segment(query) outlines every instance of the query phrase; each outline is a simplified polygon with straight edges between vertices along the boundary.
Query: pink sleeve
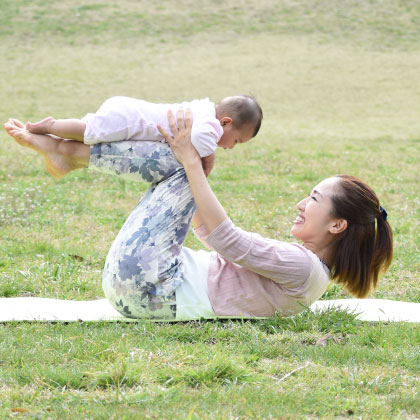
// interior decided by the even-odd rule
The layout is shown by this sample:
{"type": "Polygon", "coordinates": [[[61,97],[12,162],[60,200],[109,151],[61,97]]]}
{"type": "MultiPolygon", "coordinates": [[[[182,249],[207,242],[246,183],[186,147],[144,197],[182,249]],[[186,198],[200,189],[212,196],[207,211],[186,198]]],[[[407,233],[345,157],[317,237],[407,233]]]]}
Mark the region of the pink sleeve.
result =
{"type": "Polygon", "coordinates": [[[191,141],[201,157],[205,157],[210,155],[215,152],[218,142],[223,134],[223,129],[220,124],[219,120],[213,117],[208,117],[194,120],[191,132],[191,141]]]}
{"type": "Polygon", "coordinates": [[[268,278],[289,288],[293,289],[301,287],[309,277],[312,269],[312,260],[307,250],[298,244],[290,243],[264,238],[258,234],[245,231],[235,226],[231,220],[228,219],[223,222],[207,236],[206,240],[213,248],[216,251],[228,260],[262,276],[268,278]]]}
{"type": "Polygon", "coordinates": [[[194,233],[198,240],[205,246],[210,249],[212,249],[211,245],[209,244],[208,243],[206,239],[208,234],[204,224],[194,229],[193,230],[194,233]]]}

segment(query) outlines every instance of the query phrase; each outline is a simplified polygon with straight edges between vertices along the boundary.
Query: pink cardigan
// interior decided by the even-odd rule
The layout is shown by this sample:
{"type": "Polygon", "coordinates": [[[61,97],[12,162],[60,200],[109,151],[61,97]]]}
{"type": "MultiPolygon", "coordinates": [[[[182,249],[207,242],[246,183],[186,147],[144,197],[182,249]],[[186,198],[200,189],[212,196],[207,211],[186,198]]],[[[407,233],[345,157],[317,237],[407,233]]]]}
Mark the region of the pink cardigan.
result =
{"type": "Polygon", "coordinates": [[[292,315],[300,312],[317,300],[325,291],[330,279],[330,273],[328,269],[315,254],[298,244],[285,242],[264,238],[258,234],[247,232],[235,226],[231,220],[227,219],[208,235],[204,225],[194,230],[196,234],[206,246],[212,248],[217,252],[212,252],[208,277],[208,290],[210,301],[217,316],[272,316],[276,311],[283,315],[292,315]]]}

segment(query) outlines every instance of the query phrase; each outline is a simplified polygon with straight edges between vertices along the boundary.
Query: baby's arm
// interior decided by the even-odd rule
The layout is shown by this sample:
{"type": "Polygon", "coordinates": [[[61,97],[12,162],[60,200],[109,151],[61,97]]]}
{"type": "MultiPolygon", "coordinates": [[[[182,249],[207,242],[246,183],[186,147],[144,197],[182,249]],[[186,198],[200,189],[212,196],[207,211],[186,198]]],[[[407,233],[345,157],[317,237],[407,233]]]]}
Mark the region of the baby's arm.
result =
{"type": "Polygon", "coordinates": [[[217,147],[217,144],[220,138],[223,134],[223,130],[218,119],[209,117],[210,118],[203,118],[194,120],[191,132],[191,142],[201,157],[204,171],[207,178],[213,168],[215,159],[215,155],[214,153],[217,147]]]}
{"type": "Polygon", "coordinates": [[[77,141],[84,142],[84,136],[86,125],[82,120],[76,119],[61,119],[57,120],[52,117],[48,117],[38,122],[34,123],[27,122],[26,129],[31,132],[35,134],[50,134],[66,139],[76,140],[77,141]]]}
{"type": "Polygon", "coordinates": [[[193,121],[193,125],[191,131],[191,141],[193,145],[199,154],[202,158],[210,155],[215,152],[219,140],[223,134],[223,130],[218,119],[209,117],[210,118],[204,118],[198,119],[193,121]]]}
{"type": "Polygon", "coordinates": [[[215,157],[215,153],[211,153],[213,154],[203,157],[202,160],[203,170],[204,170],[206,177],[208,177],[214,166],[215,157]]]}

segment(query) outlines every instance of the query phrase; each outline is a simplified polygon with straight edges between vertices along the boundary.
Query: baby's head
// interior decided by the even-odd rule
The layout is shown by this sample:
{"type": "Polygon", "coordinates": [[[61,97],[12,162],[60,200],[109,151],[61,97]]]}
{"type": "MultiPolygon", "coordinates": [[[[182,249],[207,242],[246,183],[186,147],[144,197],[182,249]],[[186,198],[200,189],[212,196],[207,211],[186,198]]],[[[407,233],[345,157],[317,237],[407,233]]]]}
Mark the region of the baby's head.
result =
{"type": "Polygon", "coordinates": [[[241,95],[223,98],[216,106],[216,118],[219,120],[224,132],[218,143],[218,147],[229,148],[233,148],[236,144],[246,142],[257,135],[260,128],[263,115],[261,107],[257,102],[254,97],[246,95],[241,95]]]}

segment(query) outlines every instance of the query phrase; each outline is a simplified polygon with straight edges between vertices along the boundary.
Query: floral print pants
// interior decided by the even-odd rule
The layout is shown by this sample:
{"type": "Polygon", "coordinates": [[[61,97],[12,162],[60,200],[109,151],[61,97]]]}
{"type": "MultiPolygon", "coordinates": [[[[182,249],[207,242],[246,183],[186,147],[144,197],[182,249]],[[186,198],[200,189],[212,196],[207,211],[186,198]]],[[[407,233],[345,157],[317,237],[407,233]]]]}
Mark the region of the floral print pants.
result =
{"type": "Polygon", "coordinates": [[[144,196],[131,213],[112,244],[106,260],[103,275],[103,289],[106,296],[117,310],[126,317],[137,318],[174,319],[176,315],[176,289],[183,281],[182,264],[180,254],[195,208],[194,200],[183,168],[177,160],[169,146],[165,143],[145,141],[122,141],[92,146],[89,167],[99,171],[120,175],[131,179],[152,182],[144,196]]]}

